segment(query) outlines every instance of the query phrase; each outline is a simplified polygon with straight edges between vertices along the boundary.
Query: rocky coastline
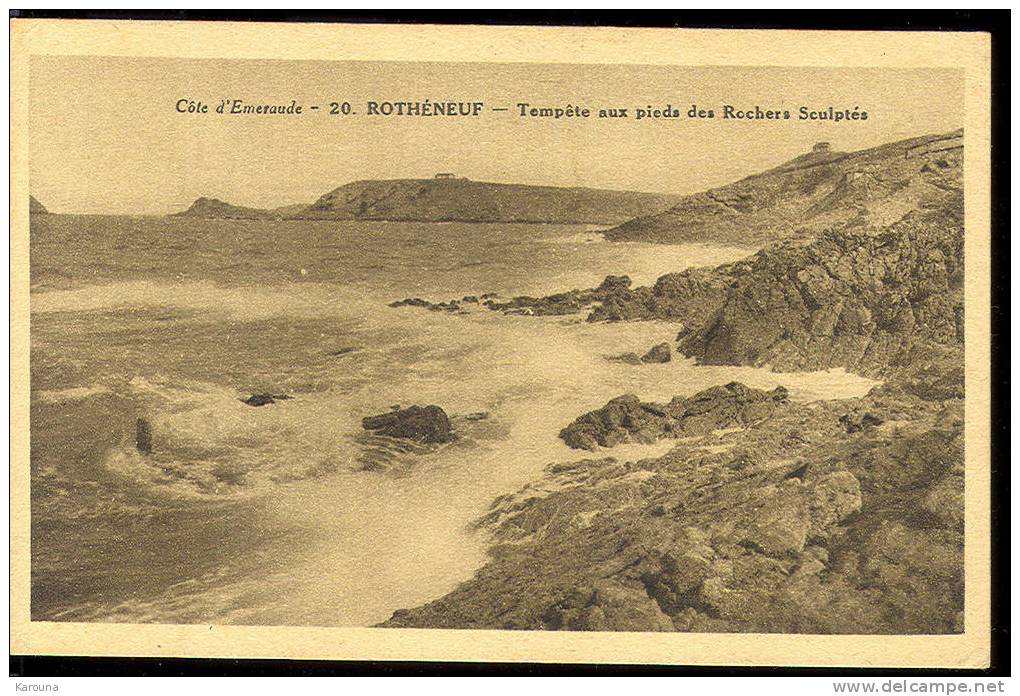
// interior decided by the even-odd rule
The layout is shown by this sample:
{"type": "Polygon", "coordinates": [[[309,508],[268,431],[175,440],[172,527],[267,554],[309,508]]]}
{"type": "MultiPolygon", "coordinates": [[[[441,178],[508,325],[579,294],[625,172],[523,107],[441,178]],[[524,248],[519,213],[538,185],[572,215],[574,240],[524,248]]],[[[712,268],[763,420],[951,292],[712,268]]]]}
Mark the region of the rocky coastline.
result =
{"type": "MultiPolygon", "coordinates": [[[[549,465],[542,479],[498,500],[476,525],[493,539],[488,562],[452,592],[423,606],[396,611],[383,627],[859,634],[943,634],[963,631],[964,368],[963,211],[959,164],[963,154],[954,148],[949,155],[939,150],[909,163],[910,170],[937,178],[939,195],[914,199],[914,205],[887,222],[857,214],[816,231],[785,234],[742,262],[663,275],[651,286],[633,288],[629,278],[611,275],[599,287],[536,298],[488,299],[481,305],[493,311],[531,315],[584,315],[589,322],[662,320],[681,324],[674,350],[700,364],[768,367],[777,372],[841,368],[883,380],[862,398],[793,403],[782,387],[768,393],[733,382],[657,405],[630,393],[562,425],[561,437],[569,447],[598,452],[599,458],[549,465]],[[665,456],[626,462],[608,455],[616,444],[665,439],[677,440],[665,456]]],[[[833,211],[862,200],[853,186],[846,200],[827,197],[833,211]]],[[[829,154],[818,166],[835,167],[846,158],[829,154]]],[[[885,202],[903,189],[885,187],[885,202]]],[[[937,138],[905,146],[929,147],[937,138]]]]}

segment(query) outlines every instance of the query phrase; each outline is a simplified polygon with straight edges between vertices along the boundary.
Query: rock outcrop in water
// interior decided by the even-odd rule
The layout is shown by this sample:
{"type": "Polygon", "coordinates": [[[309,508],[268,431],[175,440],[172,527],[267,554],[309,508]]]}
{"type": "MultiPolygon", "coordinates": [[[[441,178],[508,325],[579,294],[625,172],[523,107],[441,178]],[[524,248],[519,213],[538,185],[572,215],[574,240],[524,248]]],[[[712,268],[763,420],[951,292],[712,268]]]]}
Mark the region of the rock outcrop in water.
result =
{"type": "Polygon", "coordinates": [[[773,169],[713,190],[687,196],[667,211],[631,220],[604,233],[609,239],[666,243],[707,242],[743,245],[762,245],[792,236],[811,235],[862,217],[879,226],[898,220],[907,211],[940,205],[953,195],[962,193],[961,173],[963,150],[962,130],[944,134],[923,136],[851,153],[834,152],[829,148],[817,148],[773,169]]]}
{"type": "Polygon", "coordinates": [[[636,395],[624,395],[613,399],[601,408],[583,415],[562,430],[559,435],[570,448],[592,450],[627,442],[649,443],[664,437],[686,437],[706,434],[714,430],[735,427],[747,427],[772,416],[777,408],[787,403],[788,396],[786,388],[780,387],[768,392],[750,388],[738,382],[733,382],[726,385],[709,388],[686,398],[676,396],[669,404],[642,403],[636,395]]]}
{"type": "Polygon", "coordinates": [[[135,443],[137,451],[146,455],[152,453],[152,428],[150,422],[144,418],[139,418],[136,420],[135,439],[135,443]]]}
{"type": "Polygon", "coordinates": [[[642,363],[666,363],[672,361],[672,350],[669,343],[661,343],[654,346],[645,353],[640,359],[642,363]]]}
{"type": "Polygon", "coordinates": [[[569,188],[471,181],[462,177],[425,179],[370,180],[352,182],[327,193],[306,209],[291,217],[301,219],[366,220],[422,222],[476,222],[590,224],[615,224],[637,216],[660,212],[676,202],[680,197],[661,194],[581,188],[569,188]]]}
{"type": "Polygon", "coordinates": [[[390,437],[411,439],[426,443],[442,443],[451,441],[454,437],[448,416],[441,407],[432,404],[424,407],[415,405],[407,408],[398,409],[388,413],[367,417],[362,420],[362,428],[390,437]]]}
{"type": "Polygon", "coordinates": [[[241,402],[253,407],[259,407],[276,403],[278,401],[291,399],[294,397],[284,394],[256,393],[245,399],[241,402]]]}

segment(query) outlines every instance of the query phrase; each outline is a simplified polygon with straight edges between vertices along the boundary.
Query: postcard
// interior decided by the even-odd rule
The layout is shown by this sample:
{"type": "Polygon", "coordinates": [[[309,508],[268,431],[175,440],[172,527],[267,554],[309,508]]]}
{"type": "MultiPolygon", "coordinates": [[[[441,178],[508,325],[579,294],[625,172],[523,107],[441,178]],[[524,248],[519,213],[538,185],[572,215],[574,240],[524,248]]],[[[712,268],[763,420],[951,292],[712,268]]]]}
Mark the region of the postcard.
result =
{"type": "Polygon", "coordinates": [[[785,31],[13,19],[12,24],[11,360],[12,652],[34,654],[715,665],[980,667],[990,660],[989,38],[984,33],[785,31]]]}

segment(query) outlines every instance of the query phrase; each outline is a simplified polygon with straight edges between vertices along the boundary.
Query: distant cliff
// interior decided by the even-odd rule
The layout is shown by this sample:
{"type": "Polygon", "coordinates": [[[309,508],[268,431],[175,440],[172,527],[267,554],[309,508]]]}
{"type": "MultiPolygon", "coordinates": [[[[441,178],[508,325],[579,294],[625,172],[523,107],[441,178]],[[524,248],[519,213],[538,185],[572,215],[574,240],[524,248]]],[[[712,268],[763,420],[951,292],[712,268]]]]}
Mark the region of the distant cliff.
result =
{"type": "Polygon", "coordinates": [[[304,204],[291,205],[273,209],[260,209],[233,205],[214,198],[200,197],[185,211],[173,214],[174,217],[188,217],[230,219],[282,219],[297,214],[308,206],[304,204]]]}
{"type": "Polygon", "coordinates": [[[614,224],[639,216],[660,212],[676,202],[679,197],[660,194],[581,188],[568,188],[480,182],[459,178],[368,180],[350,183],[329,192],[305,210],[292,217],[304,219],[372,220],[440,222],[574,223],[614,224]]]}
{"type": "Polygon", "coordinates": [[[32,196],[30,196],[30,214],[44,214],[49,213],[48,209],[36,199],[32,196]]]}
{"type": "Polygon", "coordinates": [[[668,243],[701,242],[759,245],[807,232],[811,234],[857,218],[878,225],[891,223],[911,210],[935,206],[963,188],[960,175],[963,152],[962,130],[944,134],[918,137],[851,153],[834,152],[828,143],[819,143],[812,151],[775,168],[743,179],[726,186],[687,196],[665,212],[636,218],[605,232],[609,239],[668,243]]]}

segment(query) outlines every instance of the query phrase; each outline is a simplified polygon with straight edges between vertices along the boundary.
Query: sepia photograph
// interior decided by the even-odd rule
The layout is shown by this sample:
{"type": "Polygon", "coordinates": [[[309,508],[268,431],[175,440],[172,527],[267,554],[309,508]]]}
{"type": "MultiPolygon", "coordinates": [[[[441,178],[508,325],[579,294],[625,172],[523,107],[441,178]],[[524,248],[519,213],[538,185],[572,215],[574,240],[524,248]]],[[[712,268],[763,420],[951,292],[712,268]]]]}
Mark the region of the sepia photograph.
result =
{"type": "MultiPolygon", "coordinates": [[[[987,277],[987,124],[975,120],[973,75],[966,64],[853,65],[595,60],[581,50],[569,60],[447,59],[438,38],[435,59],[364,55],[250,57],[42,48],[21,59],[21,172],[22,246],[12,237],[12,274],[22,273],[25,376],[23,469],[12,459],[12,506],[24,522],[21,549],[24,631],[53,631],[54,646],[103,655],[85,636],[132,630],[139,654],[163,654],[157,631],[187,626],[257,639],[273,628],[356,629],[406,642],[425,628],[470,644],[473,636],[619,635],[639,646],[659,633],[703,640],[835,637],[987,640],[987,412],[987,327],[988,299],[971,296],[987,277]]],[[[347,37],[405,40],[408,31],[349,27],[347,37]]],[[[584,42],[564,28],[563,51],[584,42]]],[[[960,658],[981,662],[979,646],[960,658]]]]}

